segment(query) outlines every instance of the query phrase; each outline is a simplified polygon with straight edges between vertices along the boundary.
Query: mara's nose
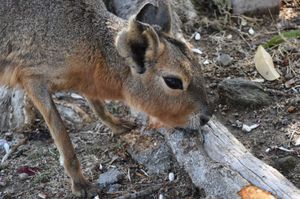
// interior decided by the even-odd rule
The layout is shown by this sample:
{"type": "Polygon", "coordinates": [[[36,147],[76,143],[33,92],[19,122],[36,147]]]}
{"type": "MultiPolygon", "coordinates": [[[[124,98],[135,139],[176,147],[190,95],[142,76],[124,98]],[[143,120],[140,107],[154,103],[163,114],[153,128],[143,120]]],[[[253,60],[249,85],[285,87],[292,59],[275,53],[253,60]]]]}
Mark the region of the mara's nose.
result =
{"type": "Polygon", "coordinates": [[[203,125],[207,124],[211,117],[211,115],[207,115],[203,114],[200,116],[200,122],[201,126],[205,126],[203,125]]]}
{"type": "Polygon", "coordinates": [[[202,126],[208,123],[210,119],[211,118],[213,113],[213,109],[211,103],[203,110],[202,111],[200,117],[200,122],[201,126],[202,126]]]}

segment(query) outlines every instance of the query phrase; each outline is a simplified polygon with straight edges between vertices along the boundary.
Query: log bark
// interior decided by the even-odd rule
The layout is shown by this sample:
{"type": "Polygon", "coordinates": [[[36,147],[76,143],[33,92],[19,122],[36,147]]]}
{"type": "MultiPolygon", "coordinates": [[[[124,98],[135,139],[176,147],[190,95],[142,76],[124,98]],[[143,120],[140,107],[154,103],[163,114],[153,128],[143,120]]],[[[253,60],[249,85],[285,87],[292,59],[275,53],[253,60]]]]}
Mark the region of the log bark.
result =
{"type": "Polygon", "coordinates": [[[272,13],[275,14],[279,14],[281,2],[281,0],[262,0],[264,1],[258,0],[250,0],[252,1],[246,0],[231,0],[232,2],[232,9],[234,14],[268,14],[272,13]]]}
{"type": "Polygon", "coordinates": [[[161,131],[165,136],[167,141],[176,157],[177,161],[185,168],[195,185],[205,190],[207,194],[217,198],[240,198],[238,192],[248,185],[254,185],[273,194],[276,197],[283,199],[295,199],[300,198],[300,191],[280,173],[275,169],[255,157],[229,132],[227,128],[223,125],[214,117],[202,130],[204,142],[203,146],[199,144],[199,135],[195,136],[188,135],[188,133],[183,131],[177,130],[171,133],[165,130],[161,131]]]}
{"type": "Polygon", "coordinates": [[[0,131],[6,131],[12,129],[19,128],[23,127],[25,122],[24,107],[24,92],[21,90],[15,90],[9,89],[6,87],[0,87],[0,131]]]}
{"type": "Polygon", "coordinates": [[[211,1],[203,0],[192,0],[195,5],[201,10],[205,6],[213,4],[222,12],[222,10],[232,10],[232,13],[237,15],[244,14],[248,14],[252,15],[257,14],[271,14],[269,13],[275,14],[279,14],[280,7],[281,3],[281,0],[262,0],[264,1],[258,0],[250,0],[252,1],[246,0],[209,0],[211,1]]]}

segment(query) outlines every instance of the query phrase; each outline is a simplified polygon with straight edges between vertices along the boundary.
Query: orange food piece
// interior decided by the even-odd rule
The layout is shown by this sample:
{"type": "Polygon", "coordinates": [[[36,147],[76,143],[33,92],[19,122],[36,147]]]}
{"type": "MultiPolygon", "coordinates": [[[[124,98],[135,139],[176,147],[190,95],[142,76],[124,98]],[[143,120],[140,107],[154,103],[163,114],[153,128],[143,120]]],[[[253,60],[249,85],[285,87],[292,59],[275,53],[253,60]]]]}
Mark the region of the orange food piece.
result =
{"type": "Polygon", "coordinates": [[[277,199],[277,198],[273,196],[270,192],[265,191],[255,186],[252,185],[244,187],[238,194],[241,196],[242,199],[277,199]]]}

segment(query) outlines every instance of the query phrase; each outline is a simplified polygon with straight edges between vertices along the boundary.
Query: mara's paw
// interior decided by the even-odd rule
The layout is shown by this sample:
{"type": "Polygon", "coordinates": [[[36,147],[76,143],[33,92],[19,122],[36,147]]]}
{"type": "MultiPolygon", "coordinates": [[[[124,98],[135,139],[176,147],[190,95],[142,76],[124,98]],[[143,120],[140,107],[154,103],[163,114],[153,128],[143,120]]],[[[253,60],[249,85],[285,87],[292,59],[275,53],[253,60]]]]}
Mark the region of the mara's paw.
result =
{"type": "Polygon", "coordinates": [[[128,133],[132,130],[136,128],[137,128],[137,124],[133,122],[125,120],[119,119],[119,120],[115,126],[111,128],[113,129],[112,130],[115,137],[116,136],[123,134],[128,133]]]}
{"type": "Polygon", "coordinates": [[[86,181],[82,183],[73,183],[72,186],[72,192],[76,197],[83,198],[93,198],[101,195],[101,191],[99,187],[90,183],[86,181]]]}

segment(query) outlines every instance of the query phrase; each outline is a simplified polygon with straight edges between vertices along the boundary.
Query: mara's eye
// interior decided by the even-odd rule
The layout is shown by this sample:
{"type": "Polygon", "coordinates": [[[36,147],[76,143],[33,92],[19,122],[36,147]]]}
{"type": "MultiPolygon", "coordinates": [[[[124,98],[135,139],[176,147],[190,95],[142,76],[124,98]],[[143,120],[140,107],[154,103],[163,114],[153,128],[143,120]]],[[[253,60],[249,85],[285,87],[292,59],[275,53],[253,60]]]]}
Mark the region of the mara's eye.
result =
{"type": "Polygon", "coordinates": [[[167,86],[172,89],[178,89],[183,90],[183,84],[181,79],[177,77],[167,76],[168,77],[163,77],[164,80],[167,86]]]}

